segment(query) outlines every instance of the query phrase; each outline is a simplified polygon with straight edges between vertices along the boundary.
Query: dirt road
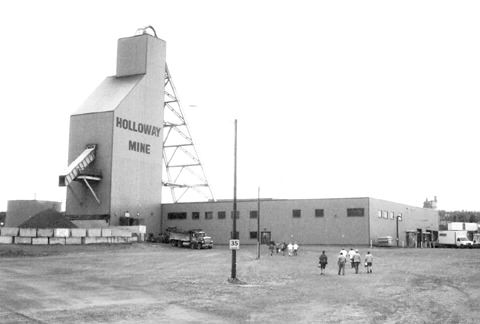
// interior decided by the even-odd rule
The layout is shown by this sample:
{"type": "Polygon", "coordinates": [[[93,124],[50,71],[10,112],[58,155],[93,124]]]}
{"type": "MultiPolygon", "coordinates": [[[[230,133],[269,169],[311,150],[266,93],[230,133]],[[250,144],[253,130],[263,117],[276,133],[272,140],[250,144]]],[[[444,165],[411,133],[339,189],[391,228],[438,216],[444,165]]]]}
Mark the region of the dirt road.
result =
{"type": "MultiPolygon", "coordinates": [[[[301,247],[299,255],[295,257],[277,255],[269,256],[266,247],[262,247],[262,259],[256,260],[256,247],[243,247],[239,250],[237,272],[244,285],[233,285],[226,282],[230,275],[231,253],[226,247],[216,247],[212,250],[197,250],[183,249],[157,244],[137,244],[125,246],[88,246],[76,247],[0,246],[0,323],[7,323],[285,323],[478,323],[480,319],[480,250],[432,249],[374,249],[374,274],[366,274],[364,268],[357,276],[348,266],[346,276],[336,275],[335,259],[340,247],[325,247],[315,246],[301,247]],[[326,276],[320,276],[317,266],[318,255],[323,248],[329,257],[326,276]]],[[[368,249],[360,247],[362,257],[368,249]]]]}

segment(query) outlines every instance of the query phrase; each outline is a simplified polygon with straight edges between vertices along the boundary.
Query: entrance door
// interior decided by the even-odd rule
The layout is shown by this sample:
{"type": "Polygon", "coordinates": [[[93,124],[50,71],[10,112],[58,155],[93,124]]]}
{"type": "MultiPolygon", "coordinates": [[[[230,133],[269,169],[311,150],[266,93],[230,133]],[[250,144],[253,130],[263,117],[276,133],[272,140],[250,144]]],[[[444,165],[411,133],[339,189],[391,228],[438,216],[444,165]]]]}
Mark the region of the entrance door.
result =
{"type": "Polygon", "coordinates": [[[261,244],[266,244],[266,245],[270,244],[271,238],[271,232],[269,231],[262,231],[261,234],[261,244]]]}

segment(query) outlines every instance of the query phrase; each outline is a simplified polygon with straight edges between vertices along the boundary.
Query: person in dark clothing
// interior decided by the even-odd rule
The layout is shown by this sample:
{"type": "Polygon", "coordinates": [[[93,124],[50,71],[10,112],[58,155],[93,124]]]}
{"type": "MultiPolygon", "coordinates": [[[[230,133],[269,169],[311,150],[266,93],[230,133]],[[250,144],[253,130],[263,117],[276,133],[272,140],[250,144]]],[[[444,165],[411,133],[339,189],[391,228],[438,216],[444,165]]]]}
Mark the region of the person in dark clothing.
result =
{"type": "Polygon", "coordinates": [[[343,274],[341,275],[345,275],[345,267],[346,259],[345,255],[341,252],[340,253],[337,260],[338,268],[338,275],[343,274]]]}
{"type": "Polygon", "coordinates": [[[365,260],[367,271],[367,273],[372,273],[372,266],[373,260],[373,256],[368,250],[366,257],[365,255],[365,260]]]}
{"type": "Polygon", "coordinates": [[[269,245],[270,255],[273,256],[273,253],[275,249],[275,242],[273,241],[271,241],[269,245]]]}
{"type": "Polygon", "coordinates": [[[284,257],[287,249],[287,244],[284,242],[282,242],[281,248],[282,254],[284,257]]]}
{"type": "Polygon", "coordinates": [[[327,263],[328,265],[328,259],[325,253],[325,251],[322,251],[322,253],[319,258],[319,266],[321,270],[321,273],[319,274],[323,275],[326,273],[324,273],[327,263]]]}

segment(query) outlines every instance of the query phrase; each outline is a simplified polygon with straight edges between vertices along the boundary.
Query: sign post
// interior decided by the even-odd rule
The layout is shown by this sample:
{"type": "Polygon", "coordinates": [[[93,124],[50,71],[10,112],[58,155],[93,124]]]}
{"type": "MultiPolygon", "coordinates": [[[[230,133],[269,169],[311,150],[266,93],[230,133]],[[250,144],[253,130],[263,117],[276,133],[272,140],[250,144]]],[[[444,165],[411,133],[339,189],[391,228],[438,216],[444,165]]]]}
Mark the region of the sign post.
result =
{"type": "MultiPolygon", "coordinates": [[[[233,210],[233,227],[232,231],[230,247],[232,247],[232,242],[238,242],[238,248],[239,246],[239,241],[237,237],[236,225],[237,211],[237,203],[236,199],[237,189],[237,121],[235,118],[234,137],[234,187],[233,210]]],[[[236,249],[231,248],[232,252],[231,276],[231,282],[235,282],[237,280],[236,275],[236,249]]]]}
{"type": "Polygon", "coordinates": [[[229,246],[230,250],[236,250],[240,249],[240,240],[236,239],[231,239],[229,242],[229,246]]]}

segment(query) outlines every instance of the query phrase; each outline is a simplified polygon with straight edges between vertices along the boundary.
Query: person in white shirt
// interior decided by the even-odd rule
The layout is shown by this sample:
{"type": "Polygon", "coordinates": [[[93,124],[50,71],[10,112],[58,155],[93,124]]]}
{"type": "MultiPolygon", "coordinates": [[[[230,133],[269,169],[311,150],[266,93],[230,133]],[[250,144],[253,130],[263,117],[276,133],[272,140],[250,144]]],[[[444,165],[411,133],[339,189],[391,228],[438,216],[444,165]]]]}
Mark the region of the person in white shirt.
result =
{"type": "Polygon", "coordinates": [[[354,262],[353,258],[355,254],[355,251],[353,249],[352,247],[348,253],[348,257],[351,264],[351,268],[354,268],[354,262]]]}
{"type": "Polygon", "coordinates": [[[358,271],[359,265],[361,262],[361,257],[359,252],[357,251],[359,250],[355,250],[355,253],[353,257],[353,262],[355,270],[355,273],[358,274],[358,271]]]}
{"type": "Polygon", "coordinates": [[[293,247],[293,255],[296,256],[298,251],[299,246],[297,242],[294,242],[293,247]]]}
{"type": "Polygon", "coordinates": [[[293,252],[293,244],[290,242],[287,247],[288,251],[288,255],[291,256],[292,256],[293,252]]]}

